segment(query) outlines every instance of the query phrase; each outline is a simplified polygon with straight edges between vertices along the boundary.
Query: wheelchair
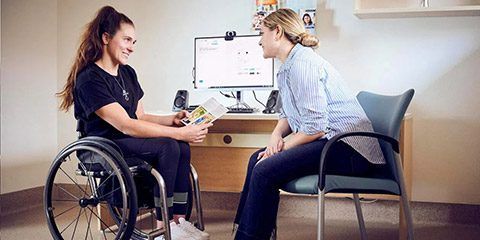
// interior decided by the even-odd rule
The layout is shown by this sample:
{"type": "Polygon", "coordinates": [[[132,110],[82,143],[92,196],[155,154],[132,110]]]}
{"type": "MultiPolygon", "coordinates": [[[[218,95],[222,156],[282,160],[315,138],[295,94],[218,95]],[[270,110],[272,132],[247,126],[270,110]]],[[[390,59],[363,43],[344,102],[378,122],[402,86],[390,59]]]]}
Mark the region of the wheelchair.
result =
{"type": "MultiPolygon", "coordinates": [[[[120,149],[113,141],[99,137],[84,137],[80,136],[78,140],[71,143],[61,150],[55,158],[48,173],[44,191],[44,208],[50,233],[54,239],[119,239],[150,240],[162,234],[166,240],[171,240],[170,226],[167,221],[163,229],[157,229],[155,207],[160,204],[162,219],[168,219],[168,212],[165,182],[159,172],[142,160],[137,158],[124,158],[120,149]],[[156,182],[160,192],[160,203],[154,201],[153,190],[156,182]]],[[[196,222],[192,222],[198,229],[204,230],[203,216],[200,195],[198,176],[193,166],[191,166],[186,218],[188,221],[192,214],[193,203],[195,206],[196,222]]]]}

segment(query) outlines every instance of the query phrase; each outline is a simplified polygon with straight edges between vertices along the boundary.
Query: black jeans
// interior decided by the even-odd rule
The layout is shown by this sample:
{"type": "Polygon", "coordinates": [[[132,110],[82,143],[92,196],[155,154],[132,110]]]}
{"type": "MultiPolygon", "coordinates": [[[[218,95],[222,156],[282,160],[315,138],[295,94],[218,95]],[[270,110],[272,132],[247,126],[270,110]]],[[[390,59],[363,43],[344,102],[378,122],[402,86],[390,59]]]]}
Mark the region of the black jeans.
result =
{"type": "MultiPolygon", "coordinates": [[[[269,239],[272,232],[275,227],[279,201],[279,189],[292,180],[302,176],[318,174],[320,155],[327,141],[326,139],[321,139],[280,152],[258,163],[257,156],[263,149],[256,152],[251,156],[245,181],[235,219],[235,223],[239,224],[235,238],[236,240],[251,239],[269,239]]],[[[333,173],[351,175],[361,175],[368,172],[372,164],[352,148],[344,142],[334,145],[332,156],[327,162],[325,166],[327,173],[333,173]]]]}
{"type": "MultiPolygon", "coordinates": [[[[186,204],[189,180],[190,166],[190,147],[188,143],[182,141],[178,141],[170,138],[121,138],[123,139],[112,139],[122,150],[125,158],[134,157],[139,158],[147,162],[162,175],[166,185],[167,199],[167,204],[169,208],[169,218],[172,219],[174,214],[184,215],[186,212],[186,204]]],[[[160,194],[158,190],[158,183],[155,184],[154,193],[157,220],[161,220],[160,203],[160,194]]]]}

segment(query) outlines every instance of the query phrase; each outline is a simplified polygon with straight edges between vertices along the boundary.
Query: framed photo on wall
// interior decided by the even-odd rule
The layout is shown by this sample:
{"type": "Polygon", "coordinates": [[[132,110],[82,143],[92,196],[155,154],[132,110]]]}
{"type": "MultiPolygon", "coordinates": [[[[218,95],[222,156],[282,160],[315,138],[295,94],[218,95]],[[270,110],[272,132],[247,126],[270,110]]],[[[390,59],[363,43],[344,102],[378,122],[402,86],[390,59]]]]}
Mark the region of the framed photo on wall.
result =
{"type": "Polygon", "coordinates": [[[261,20],[265,17],[272,12],[277,10],[280,8],[289,8],[297,12],[300,17],[304,23],[307,31],[311,34],[315,35],[316,9],[317,0],[252,0],[253,10],[252,20],[251,25],[251,32],[259,31],[260,29],[261,20]]]}
{"type": "Polygon", "coordinates": [[[261,20],[265,17],[272,12],[277,10],[279,9],[279,5],[277,0],[253,0],[254,4],[254,13],[252,19],[252,25],[251,27],[252,31],[259,31],[260,29],[261,20]]]}
{"type": "Polygon", "coordinates": [[[315,15],[316,9],[299,9],[299,16],[301,17],[305,27],[307,31],[311,34],[315,34],[315,15]]]}

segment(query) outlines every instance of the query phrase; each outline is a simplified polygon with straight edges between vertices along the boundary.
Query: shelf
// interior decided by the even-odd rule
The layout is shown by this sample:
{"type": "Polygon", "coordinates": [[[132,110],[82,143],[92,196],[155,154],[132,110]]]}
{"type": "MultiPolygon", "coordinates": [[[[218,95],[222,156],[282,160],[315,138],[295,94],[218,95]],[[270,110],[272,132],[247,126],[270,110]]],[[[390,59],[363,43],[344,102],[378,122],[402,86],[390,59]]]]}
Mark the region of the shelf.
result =
{"type": "Polygon", "coordinates": [[[467,6],[438,7],[434,7],[402,8],[381,8],[361,9],[357,9],[353,12],[357,17],[361,19],[376,18],[401,18],[424,17],[440,17],[463,16],[480,16],[480,5],[469,5],[467,6]]]}

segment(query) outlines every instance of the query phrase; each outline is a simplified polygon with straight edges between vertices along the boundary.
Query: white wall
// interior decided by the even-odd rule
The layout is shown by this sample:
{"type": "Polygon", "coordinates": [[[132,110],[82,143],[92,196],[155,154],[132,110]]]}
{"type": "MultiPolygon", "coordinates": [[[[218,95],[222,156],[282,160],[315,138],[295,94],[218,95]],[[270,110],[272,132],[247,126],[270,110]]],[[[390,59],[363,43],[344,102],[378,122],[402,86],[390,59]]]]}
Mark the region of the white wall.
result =
{"type": "Polygon", "coordinates": [[[56,54],[57,46],[56,41],[57,5],[55,1],[2,0],[1,56],[2,60],[1,75],[2,84],[1,93],[1,194],[44,185],[47,169],[57,151],[57,120],[56,101],[54,95],[56,91],[56,81],[57,61],[56,54]]]}
{"type": "MultiPolygon", "coordinates": [[[[2,69],[3,64],[2,66],[1,42],[2,34],[1,35],[2,28],[2,24],[1,17],[2,19],[1,8],[2,3],[1,0],[0,1],[0,114],[2,111],[2,73],[1,75],[2,69]]],[[[0,117],[0,193],[1,195],[2,173],[1,175],[2,163],[2,157],[1,152],[2,146],[1,142],[2,142],[1,138],[2,132],[1,130],[2,126],[1,115],[0,117]]]]}
{"type": "Polygon", "coordinates": [[[414,120],[413,131],[413,200],[423,201],[469,203],[480,203],[480,193],[477,188],[480,181],[480,114],[479,110],[480,102],[480,67],[480,17],[413,18],[409,19],[381,19],[359,20],[352,13],[353,1],[326,1],[326,4],[319,1],[319,36],[322,42],[319,52],[333,63],[343,75],[355,91],[368,90],[389,94],[399,93],[409,88],[414,88],[416,92],[409,111],[413,113],[414,120]]]}
{"type": "MultiPolygon", "coordinates": [[[[478,81],[480,61],[480,17],[459,17],[359,20],[353,14],[353,1],[330,1],[318,1],[317,32],[323,45],[317,51],[338,68],[354,91],[367,90],[388,94],[397,94],[409,88],[415,88],[416,94],[409,110],[414,116],[413,169],[413,199],[420,201],[468,203],[480,203],[478,185],[480,181],[479,116],[478,112],[480,87],[478,81]]],[[[54,10],[56,6],[41,8],[50,12],[42,16],[58,16],[57,38],[58,42],[56,82],[52,82],[50,73],[35,76],[45,80],[44,85],[60,89],[63,85],[75,51],[82,28],[102,5],[111,4],[120,11],[126,13],[136,24],[138,43],[129,63],[136,69],[145,92],[146,110],[170,110],[176,89],[192,89],[191,69],[193,64],[193,38],[197,36],[207,36],[223,34],[226,30],[235,30],[241,34],[250,34],[249,25],[252,8],[251,1],[238,0],[158,1],[88,1],[63,0],[58,2],[58,13],[54,10]]],[[[6,144],[15,147],[18,142],[4,143],[4,136],[16,136],[13,132],[25,131],[30,132],[39,131],[26,140],[50,137],[50,131],[34,129],[20,120],[7,127],[5,119],[19,111],[26,116],[37,108],[32,105],[41,104],[43,110],[49,112],[54,108],[51,95],[40,96],[38,101],[33,101],[33,91],[27,97],[28,101],[22,109],[11,102],[7,105],[3,100],[8,99],[5,88],[15,84],[2,83],[2,160],[4,156],[6,144]]],[[[23,39],[11,33],[18,21],[41,22],[33,17],[6,22],[16,16],[5,9],[16,10],[11,6],[2,6],[2,46],[10,45],[12,49],[2,48],[2,56],[17,56],[12,51],[23,52],[25,46],[15,48],[13,43],[19,43],[23,39]],[[5,38],[7,31],[12,38],[5,38]]],[[[58,148],[75,139],[75,124],[71,114],[58,114],[58,128],[58,148]]],[[[11,182],[4,184],[5,165],[2,161],[2,185],[12,189],[22,189],[37,185],[33,183],[24,185],[11,182]]],[[[191,92],[192,103],[200,102],[213,93],[191,92]]],[[[39,59],[34,57],[27,59],[39,61],[28,66],[34,67],[39,65],[51,71],[51,64],[46,65],[45,57],[39,59]]],[[[1,2],[4,5],[27,5],[12,0],[1,2]]],[[[34,156],[51,155],[48,147],[43,150],[34,156]]],[[[226,104],[233,103],[217,94],[212,95],[226,104]]],[[[29,35],[38,35],[38,28],[29,29],[29,35]]],[[[21,149],[11,148],[9,154],[20,153],[21,149]]],[[[27,78],[18,71],[14,76],[18,79],[27,78]]],[[[25,96],[15,92],[17,101],[23,100],[25,96]]],[[[43,50],[52,48],[51,43],[43,43],[43,50]]],[[[11,62],[8,69],[18,69],[18,65],[11,62]]],[[[25,12],[24,16],[36,16],[36,12],[25,12]]],[[[45,24],[49,34],[53,35],[50,28],[53,24],[45,24]]],[[[262,93],[261,100],[265,99],[268,93],[262,93]]],[[[36,153],[31,146],[27,152],[36,153]]],[[[11,157],[8,165],[16,163],[11,157]]],[[[51,93],[56,90],[42,90],[51,93]]],[[[2,79],[7,75],[2,71],[2,79]]]]}
{"type": "MultiPolygon", "coordinates": [[[[2,37],[1,31],[2,27],[1,26],[1,15],[2,17],[1,10],[2,1],[0,0],[0,114],[2,111],[2,103],[1,105],[2,99],[2,78],[1,74],[2,70],[2,60],[1,55],[2,57],[1,50],[1,35],[2,37]]],[[[1,165],[2,159],[2,154],[1,156],[2,150],[1,152],[2,147],[1,140],[2,131],[1,130],[2,126],[1,115],[0,118],[0,195],[1,193],[1,182],[2,177],[1,173],[2,163],[1,165]]]]}

